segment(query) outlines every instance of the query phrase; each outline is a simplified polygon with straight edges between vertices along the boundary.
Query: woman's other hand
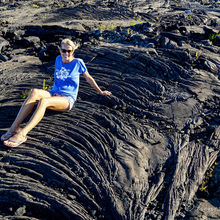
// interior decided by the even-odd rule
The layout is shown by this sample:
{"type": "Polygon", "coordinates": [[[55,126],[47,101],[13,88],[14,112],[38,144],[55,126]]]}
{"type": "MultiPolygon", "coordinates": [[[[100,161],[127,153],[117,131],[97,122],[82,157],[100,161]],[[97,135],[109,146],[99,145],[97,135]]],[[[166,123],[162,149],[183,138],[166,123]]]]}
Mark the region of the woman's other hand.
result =
{"type": "Polygon", "coordinates": [[[102,92],[101,90],[100,95],[105,95],[109,96],[113,94],[109,91],[105,90],[103,91],[102,92]]]}

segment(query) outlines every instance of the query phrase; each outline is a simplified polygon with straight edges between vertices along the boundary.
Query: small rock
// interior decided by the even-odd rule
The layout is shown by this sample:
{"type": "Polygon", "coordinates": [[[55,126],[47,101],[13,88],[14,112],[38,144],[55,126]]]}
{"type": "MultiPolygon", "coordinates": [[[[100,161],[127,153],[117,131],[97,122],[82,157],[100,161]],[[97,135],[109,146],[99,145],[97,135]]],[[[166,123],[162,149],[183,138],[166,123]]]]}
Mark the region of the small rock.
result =
{"type": "Polygon", "coordinates": [[[208,70],[209,71],[213,73],[218,74],[219,70],[217,66],[215,66],[217,65],[212,62],[208,60],[206,60],[204,64],[205,66],[208,70]]]}
{"type": "Polygon", "coordinates": [[[220,35],[217,35],[213,43],[214,45],[219,46],[220,46],[220,35]]]}
{"type": "Polygon", "coordinates": [[[9,42],[2,37],[0,35],[0,53],[1,51],[4,46],[8,46],[9,44],[9,42]]]}
{"type": "Polygon", "coordinates": [[[23,216],[26,212],[26,206],[21,206],[23,207],[18,208],[15,213],[16,216],[23,216]]]}
{"type": "Polygon", "coordinates": [[[33,46],[38,47],[40,44],[40,38],[35,36],[28,36],[30,37],[25,37],[24,39],[26,42],[26,46],[33,46]]]}
{"type": "Polygon", "coordinates": [[[155,44],[153,43],[148,43],[146,46],[146,47],[151,48],[155,48],[155,44]]]}
{"type": "Polygon", "coordinates": [[[169,39],[165,37],[163,37],[161,42],[161,46],[164,48],[167,48],[167,46],[169,43],[169,39]]]}
{"type": "Polygon", "coordinates": [[[200,42],[206,46],[212,46],[212,43],[208,40],[203,40],[200,42]]]}
{"type": "Polygon", "coordinates": [[[68,21],[67,23],[66,21],[66,25],[70,28],[77,31],[81,31],[84,32],[85,30],[85,29],[81,23],[72,21],[68,21]]]}
{"type": "Polygon", "coordinates": [[[193,123],[196,127],[202,124],[203,123],[203,119],[200,117],[198,117],[194,119],[193,122],[193,123]]]}

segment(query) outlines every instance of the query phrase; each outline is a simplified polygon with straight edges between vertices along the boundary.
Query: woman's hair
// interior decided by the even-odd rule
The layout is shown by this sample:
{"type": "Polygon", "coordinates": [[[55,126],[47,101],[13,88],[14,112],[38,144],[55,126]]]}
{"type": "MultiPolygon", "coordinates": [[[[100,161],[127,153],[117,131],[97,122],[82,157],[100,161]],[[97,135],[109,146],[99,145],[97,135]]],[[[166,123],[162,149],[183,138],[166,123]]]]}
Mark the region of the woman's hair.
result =
{"type": "Polygon", "coordinates": [[[66,44],[72,47],[73,51],[75,51],[78,47],[73,41],[67,38],[65,40],[64,38],[61,42],[61,46],[64,44],[66,44]]]}

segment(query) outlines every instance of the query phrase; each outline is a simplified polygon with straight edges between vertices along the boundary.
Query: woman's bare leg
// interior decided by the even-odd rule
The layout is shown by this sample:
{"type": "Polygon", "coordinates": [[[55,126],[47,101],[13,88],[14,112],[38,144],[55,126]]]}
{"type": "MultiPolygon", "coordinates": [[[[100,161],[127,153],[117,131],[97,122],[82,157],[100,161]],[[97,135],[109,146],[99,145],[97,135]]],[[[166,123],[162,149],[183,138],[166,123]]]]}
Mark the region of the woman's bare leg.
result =
{"type": "Polygon", "coordinates": [[[56,96],[57,97],[41,98],[36,109],[33,115],[25,127],[18,132],[18,133],[8,140],[3,142],[5,145],[13,147],[13,146],[17,144],[15,141],[24,140],[29,131],[32,129],[40,122],[44,115],[47,108],[52,110],[59,111],[63,111],[68,110],[69,106],[69,104],[68,100],[64,97],[60,97],[56,96]]]}
{"type": "Polygon", "coordinates": [[[23,104],[16,118],[11,127],[14,131],[18,128],[25,118],[29,115],[33,108],[36,102],[40,100],[40,99],[44,97],[46,98],[51,97],[50,93],[44,90],[38,89],[33,89],[33,90],[29,96],[23,104]]]}
{"type": "Polygon", "coordinates": [[[45,97],[51,97],[50,93],[44,90],[38,89],[33,89],[33,91],[31,93],[24,102],[17,115],[16,118],[11,126],[6,134],[2,135],[1,139],[5,140],[3,138],[9,136],[8,138],[11,136],[9,135],[14,133],[19,130],[20,125],[23,121],[30,113],[32,111],[35,104],[38,101],[42,98],[45,97]],[[7,134],[9,132],[11,133],[7,134]]]}

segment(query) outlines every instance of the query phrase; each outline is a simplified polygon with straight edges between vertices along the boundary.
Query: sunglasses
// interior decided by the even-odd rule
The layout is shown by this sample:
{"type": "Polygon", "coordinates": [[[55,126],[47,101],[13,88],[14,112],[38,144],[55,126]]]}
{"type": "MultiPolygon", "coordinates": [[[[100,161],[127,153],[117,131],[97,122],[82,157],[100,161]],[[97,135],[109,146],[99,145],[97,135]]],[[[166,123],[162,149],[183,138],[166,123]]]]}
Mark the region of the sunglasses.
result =
{"type": "Polygon", "coordinates": [[[71,53],[73,51],[71,50],[61,49],[62,54],[63,53],[67,53],[65,52],[71,53]]]}

